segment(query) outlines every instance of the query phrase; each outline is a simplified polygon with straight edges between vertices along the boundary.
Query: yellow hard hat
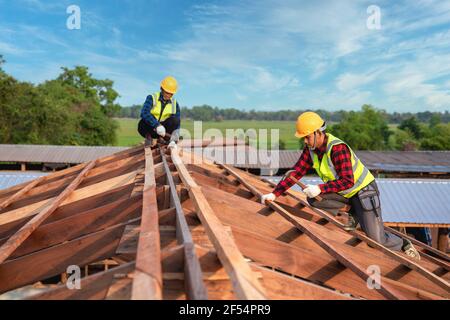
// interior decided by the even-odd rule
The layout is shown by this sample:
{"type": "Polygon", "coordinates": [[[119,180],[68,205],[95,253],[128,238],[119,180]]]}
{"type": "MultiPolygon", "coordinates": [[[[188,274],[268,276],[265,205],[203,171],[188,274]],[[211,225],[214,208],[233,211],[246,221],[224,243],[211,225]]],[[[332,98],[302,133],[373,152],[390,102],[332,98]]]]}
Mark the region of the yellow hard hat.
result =
{"type": "Polygon", "coordinates": [[[326,127],[324,120],[315,112],[304,112],[298,117],[296,125],[296,130],[295,137],[302,138],[314,132],[319,129],[323,131],[326,127]]]}
{"type": "Polygon", "coordinates": [[[178,89],[178,85],[177,81],[174,77],[170,76],[168,76],[162,80],[161,84],[161,88],[165,91],[169,93],[174,94],[176,93],[178,89]]]}

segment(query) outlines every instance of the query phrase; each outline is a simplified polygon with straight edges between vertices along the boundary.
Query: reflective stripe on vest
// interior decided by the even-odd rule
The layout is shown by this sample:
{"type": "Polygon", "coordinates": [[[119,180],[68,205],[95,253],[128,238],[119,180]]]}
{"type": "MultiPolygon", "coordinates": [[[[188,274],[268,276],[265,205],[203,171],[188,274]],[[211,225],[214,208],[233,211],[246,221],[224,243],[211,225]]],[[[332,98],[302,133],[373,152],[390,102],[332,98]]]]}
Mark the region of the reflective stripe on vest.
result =
{"type": "Polygon", "coordinates": [[[167,103],[161,115],[162,105],[160,99],[159,101],[160,96],[160,92],[159,92],[152,95],[153,102],[153,106],[151,110],[151,114],[160,122],[161,122],[167,119],[171,116],[175,114],[176,114],[176,99],[171,99],[170,103],[167,103]]]}
{"type": "Polygon", "coordinates": [[[326,151],[322,158],[322,161],[319,161],[317,154],[310,149],[310,155],[313,161],[313,167],[324,182],[332,181],[337,179],[337,176],[334,165],[331,159],[331,151],[333,146],[340,144],[344,144],[350,149],[352,168],[355,182],[353,187],[338,193],[347,198],[351,197],[370,183],[375,179],[368,169],[363,164],[353,151],[346,143],[330,134],[326,133],[328,138],[326,151]]]}

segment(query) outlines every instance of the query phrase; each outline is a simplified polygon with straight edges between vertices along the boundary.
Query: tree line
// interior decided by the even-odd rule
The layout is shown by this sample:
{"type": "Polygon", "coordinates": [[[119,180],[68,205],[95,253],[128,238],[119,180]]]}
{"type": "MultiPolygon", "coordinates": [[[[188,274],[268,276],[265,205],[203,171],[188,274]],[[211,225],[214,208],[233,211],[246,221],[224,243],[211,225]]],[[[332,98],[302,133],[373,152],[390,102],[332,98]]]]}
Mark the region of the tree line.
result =
{"type": "MultiPolygon", "coordinates": [[[[196,106],[191,108],[183,107],[181,109],[182,118],[198,121],[212,121],[235,120],[277,121],[295,121],[300,113],[307,110],[290,110],[268,111],[258,111],[254,110],[246,111],[239,110],[235,108],[219,108],[206,105],[196,106]]],[[[440,121],[444,123],[450,122],[450,111],[440,112],[432,112],[428,111],[413,113],[409,112],[401,113],[398,112],[390,113],[380,110],[387,122],[393,124],[400,124],[401,122],[414,117],[420,122],[424,123],[428,122],[434,117],[439,117],[440,121]]],[[[330,122],[340,122],[349,115],[351,111],[340,110],[338,111],[330,111],[318,109],[314,111],[330,122]]],[[[120,118],[139,118],[142,105],[134,105],[130,107],[122,107],[116,116],[120,118]]]]}

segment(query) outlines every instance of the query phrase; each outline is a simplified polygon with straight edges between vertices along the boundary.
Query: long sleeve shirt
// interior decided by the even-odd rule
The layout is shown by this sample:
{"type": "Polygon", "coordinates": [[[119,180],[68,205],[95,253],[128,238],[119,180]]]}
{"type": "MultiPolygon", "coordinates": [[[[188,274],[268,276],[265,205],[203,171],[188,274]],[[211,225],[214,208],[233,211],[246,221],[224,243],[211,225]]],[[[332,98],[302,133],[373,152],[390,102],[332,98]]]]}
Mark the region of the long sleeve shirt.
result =
{"type": "MultiPolygon", "coordinates": [[[[153,108],[153,99],[152,95],[148,95],[142,109],[141,110],[141,118],[148,124],[153,128],[155,128],[159,126],[160,125],[159,120],[154,117],[151,113],[151,109],[153,108]]],[[[162,94],[161,94],[159,98],[159,101],[161,101],[161,108],[162,106],[161,114],[166,106],[170,101],[164,101],[162,94]]],[[[177,101],[176,106],[176,113],[175,115],[179,120],[181,116],[179,103],[177,101]]],[[[178,128],[176,129],[179,129],[179,125],[178,128]]]]}
{"type": "MultiPolygon", "coordinates": [[[[330,181],[319,185],[321,193],[336,193],[351,188],[354,184],[354,178],[351,161],[351,154],[349,148],[344,144],[339,144],[332,147],[331,154],[331,160],[333,163],[338,177],[336,180],[330,181]]],[[[299,159],[294,167],[294,171],[291,175],[299,181],[313,166],[313,161],[311,158],[309,150],[306,145],[299,159]]],[[[293,180],[289,178],[286,178],[278,183],[273,192],[278,197],[295,184],[293,180]]],[[[315,150],[314,151],[318,156],[320,162],[326,150],[327,139],[325,139],[323,145],[315,150]]]]}

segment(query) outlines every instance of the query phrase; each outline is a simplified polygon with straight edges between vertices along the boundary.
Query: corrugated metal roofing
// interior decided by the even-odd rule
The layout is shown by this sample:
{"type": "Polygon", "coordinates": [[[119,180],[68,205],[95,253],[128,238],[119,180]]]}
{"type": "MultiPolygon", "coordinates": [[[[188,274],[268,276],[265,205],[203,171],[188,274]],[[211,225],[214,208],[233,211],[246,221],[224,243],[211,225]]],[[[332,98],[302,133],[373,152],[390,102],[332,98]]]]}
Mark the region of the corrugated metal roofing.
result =
{"type": "Polygon", "coordinates": [[[22,162],[55,163],[65,163],[76,164],[90,161],[102,157],[107,156],[126,149],[128,147],[80,146],[63,146],[41,145],[0,145],[0,162],[22,162]]]}
{"type": "MultiPolygon", "coordinates": [[[[86,162],[127,149],[126,147],[78,146],[20,145],[0,145],[0,162],[70,163],[75,164],[86,162]]],[[[356,151],[357,155],[370,170],[378,170],[390,172],[425,172],[450,173],[450,151],[356,151]]],[[[242,145],[242,141],[238,141],[239,146],[234,147],[230,146],[224,147],[193,148],[196,153],[202,152],[214,160],[242,168],[279,168],[283,169],[292,168],[301,155],[302,150],[280,150],[274,153],[269,152],[242,145]]],[[[193,140],[184,140],[183,145],[200,145],[199,141],[193,140]]],[[[217,140],[212,144],[222,142],[217,140]]],[[[229,144],[234,141],[225,141],[229,144]]]]}
{"type": "MultiPolygon", "coordinates": [[[[377,183],[379,187],[382,206],[382,213],[384,222],[397,223],[436,224],[450,224],[450,180],[400,179],[376,179],[377,183]]],[[[306,184],[319,184],[323,182],[319,178],[305,177],[300,180],[306,184]]],[[[267,177],[267,179],[276,182],[280,181],[280,177],[267,177]]],[[[295,190],[301,191],[301,187],[293,186],[295,190]]]]}
{"type": "Polygon", "coordinates": [[[47,173],[37,172],[33,172],[30,171],[26,172],[0,172],[0,190],[9,188],[10,187],[35,179],[39,178],[39,177],[47,175],[47,173]]]}

